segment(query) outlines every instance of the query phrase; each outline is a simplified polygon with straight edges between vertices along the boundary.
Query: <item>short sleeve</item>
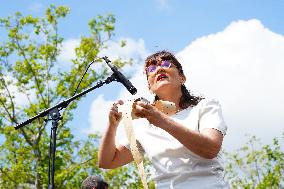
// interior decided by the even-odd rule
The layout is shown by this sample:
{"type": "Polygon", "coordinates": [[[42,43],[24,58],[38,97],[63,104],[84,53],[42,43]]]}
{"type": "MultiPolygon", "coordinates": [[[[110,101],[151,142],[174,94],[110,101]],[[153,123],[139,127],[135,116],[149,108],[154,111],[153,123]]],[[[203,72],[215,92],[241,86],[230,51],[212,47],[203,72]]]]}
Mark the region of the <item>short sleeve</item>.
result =
{"type": "Polygon", "coordinates": [[[202,103],[200,109],[199,116],[199,131],[200,131],[206,128],[211,128],[215,129],[219,131],[224,135],[222,136],[226,135],[227,128],[227,124],[226,126],[222,113],[222,111],[221,106],[217,100],[203,100],[199,103],[202,103]]]}
{"type": "MultiPolygon", "coordinates": [[[[120,140],[119,143],[119,144],[125,146],[128,150],[132,150],[130,148],[130,144],[127,138],[124,138],[120,140]]],[[[145,153],[144,149],[141,144],[137,139],[136,141],[139,152],[141,152],[143,155],[145,153]]]]}
{"type": "MultiPolygon", "coordinates": [[[[143,153],[144,153],[144,149],[141,142],[145,137],[145,132],[147,131],[149,123],[146,119],[134,119],[136,120],[132,120],[133,126],[134,124],[133,130],[134,128],[135,139],[136,137],[137,147],[138,147],[140,152],[143,153]]],[[[130,144],[126,136],[123,138],[116,141],[118,145],[119,144],[125,146],[126,148],[130,150],[130,144]]],[[[123,128],[123,125],[119,125],[122,126],[123,128]]],[[[124,130],[123,132],[125,132],[124,130]]]]}
{"type": "Polygon", "coordinates": [[[126,147],[126,148],[130,150],[130,144],[127,138],[122,138],[124,139],[119,140],[118,144],[119,144],[126,147]]]}

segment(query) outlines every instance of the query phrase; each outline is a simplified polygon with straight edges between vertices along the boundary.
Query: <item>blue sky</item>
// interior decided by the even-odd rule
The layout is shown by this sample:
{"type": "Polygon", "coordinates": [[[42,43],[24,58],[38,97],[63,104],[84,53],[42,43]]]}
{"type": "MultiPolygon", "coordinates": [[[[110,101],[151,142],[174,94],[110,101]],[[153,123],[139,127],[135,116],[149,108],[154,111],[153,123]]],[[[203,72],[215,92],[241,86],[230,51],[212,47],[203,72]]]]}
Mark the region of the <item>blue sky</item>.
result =
{"type": "Polygon", "coordinates": [[[283,21],[284,13],[284,2],[280,0],[272,1],[265,0],[259,1],[228,0],[210,1],[211,0],[191,1],[156,0],[132,1],[134,0],[114,1],[109,0],[101,1],[94,1],[90,0],[82,1],[26,1],[28,0],[18,1],[13,0],[1,5],[1,16],[6,16],[18,11],[28,14],[41,14],[49,4],[62,5],[68,5],[71,9],[71,14],[62,22],[64,26],[60,30],[66,38],[72,38],[77,37],[87,32],[87,22],[93,17],[99,14],[103,15],[108,13],[112,13],[117,17],[116,30],[116,37],[122,36],[136,39],[141,38],[145,40],[147,49],[154,50],[157,48],[166,48],[174,51],[178,51],[185,47],[190,42],[198,37],[220,31],[233,21],[242,19],[245,20],[255,18],[259,19],[268,28],[277,33],[283,33],[284,29],[283,21]]]}
{"type": "MultiPolygon", "coordinates": [[[[114,14],[117,20],[114,40],[126,39],[129,45],[125,50],[118,51],[115,43],[110,44],[111,48],[103,54],[111,57],[122,56],[126,58],[133,58],[137,64],[138,69],[144,57],[150,53],[162,49],[167,49],[177,54],[182,62],[188,63],[188,87],[199,93],[208,95],[220,100],[223,107],[224,116],[229,128],[225,143],[225,148],[229,149],[238,147],[235,141],[244,141],[243,136],[247,133],[256,135],[262,138],[266,143],[284,131],[283,124],[284,111],[281,106],[284,102],[283,77],[279,70],[283,70],[284,38],[284,1],[247,1],[241,0],[193,1],[154,0],[135,1],[131,0],[123,1],[41,1],[11,1],[0,6],[0,17],[5,17],[19,11],[25,14],[41,15],[49,4],[66,5],[71,8],[71,12],[62,22],[59,31],[67,41],[66,48],[71,49],[81,36],[88,33],[88,21],[97,15],[114,14]]],[[[104,125],[107,115],[108,105],[117,98],[127,98],[127,91],[119,84],[113,83],[99,89],[80,101],[78,108],[74,112],[74,120],[69,124],[77,138],[84,137],[90,130],[103,132],[104,125]]],[[[138,70],[132,70],[134,83],[139,87],[144,84],[138,70]]],[[[64,60],[65,64],[72,57],[72,53],[66,51],[64,60]]],[[[142,87],[138,95],[147,96],[142,87]]]]}

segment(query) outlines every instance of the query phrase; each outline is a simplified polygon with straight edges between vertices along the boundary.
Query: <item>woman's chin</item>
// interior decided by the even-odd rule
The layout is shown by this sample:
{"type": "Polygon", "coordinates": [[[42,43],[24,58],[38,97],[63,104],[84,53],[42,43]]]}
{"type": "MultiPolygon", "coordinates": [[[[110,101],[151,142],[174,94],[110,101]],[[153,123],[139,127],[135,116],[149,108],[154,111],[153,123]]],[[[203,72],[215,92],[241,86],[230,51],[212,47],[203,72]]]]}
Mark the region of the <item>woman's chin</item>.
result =
{"type": "Polygon", "coordinates": [[[155,93],[163,92],[164,93],[166,91],[170,91],[168,92],[172,91],[171,92],[173,91],[173,87],[170,83],[166,82],[162,82],[164,81],[157,83],[156,87],[155,88],[155,93]]]}

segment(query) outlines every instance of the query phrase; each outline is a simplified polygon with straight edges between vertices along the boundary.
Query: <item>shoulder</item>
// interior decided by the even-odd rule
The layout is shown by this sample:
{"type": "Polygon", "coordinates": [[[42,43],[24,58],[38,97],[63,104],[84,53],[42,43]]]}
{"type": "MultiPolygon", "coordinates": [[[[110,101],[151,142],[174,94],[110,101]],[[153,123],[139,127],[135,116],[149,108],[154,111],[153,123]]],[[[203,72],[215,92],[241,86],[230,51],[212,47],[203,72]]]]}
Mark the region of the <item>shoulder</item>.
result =
{"type": "Polygon", "coordinates": [[[214,98],[205,98],[201,100],[197,105],[198,108],[201,109],[216,108],[221,109],[221,105],[219,101],[220,100],[218,100],[214,98]]]}
{"type": "Polygon", "coordinates": [[[225,123],[222,113],[222,109],[220,104],[218,100],[214,99],[204,99],[200,101],[198,105],[199,107],[199,116],[200,130],[206,128],[213,128],[218,130],[222,132],[223,135],[225,135],[227,130],[227,126],[225,123]]]}

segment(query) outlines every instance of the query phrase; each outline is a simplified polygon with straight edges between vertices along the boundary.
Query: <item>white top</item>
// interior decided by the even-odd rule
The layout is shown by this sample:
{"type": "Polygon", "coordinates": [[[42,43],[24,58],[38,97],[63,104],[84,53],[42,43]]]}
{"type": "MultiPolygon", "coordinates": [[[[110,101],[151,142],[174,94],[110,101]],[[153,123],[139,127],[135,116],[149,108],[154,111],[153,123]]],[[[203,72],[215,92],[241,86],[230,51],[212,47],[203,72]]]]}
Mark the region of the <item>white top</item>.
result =
{"type": "MultiPolygon", "coordinates": [[[[224,181],[223,169],[220,152],[217,157],[213,159],[206,159],[192,152],[184,146],[176,139],[164,130],[153,125],[149,126],[149,122],[145,119],[140,119],[138,120],[133,120],[136,138],[141,145],[144,151],[149,158],[155,171],[155,175],[154,179],[157,185],[156,186],[157,189],[187,189],[189,188],[194,189],[196,188],[201,189],[230,188],[228,184],[224,181]]],[[[187,108],[170,117],[177,122],[195,131],[200,131],[206,128],[213,128],[219,130],[224,136],[226,133],[227,127],[223,119],[221,108],[220,104],[215,100],[202,99],[196,106],[187,108]]],[[[126,139],[119,142],[129,149],[129,144],[126,139]]]]}

